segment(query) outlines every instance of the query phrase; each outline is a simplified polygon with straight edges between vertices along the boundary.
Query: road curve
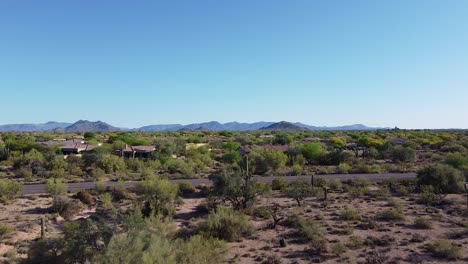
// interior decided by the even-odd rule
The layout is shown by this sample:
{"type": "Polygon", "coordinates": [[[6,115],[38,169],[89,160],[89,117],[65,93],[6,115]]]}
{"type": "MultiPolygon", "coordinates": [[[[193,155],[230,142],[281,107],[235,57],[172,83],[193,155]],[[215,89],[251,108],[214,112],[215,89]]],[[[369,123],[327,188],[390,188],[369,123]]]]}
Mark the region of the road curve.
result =
{"type": "MultiPolygon", "coordinates": [[[[410,179],[416,177],[416,173],[383,173],[379,174],[334,174],[318,175],[315,177],[322,177],[328,179],[334,179],[343,181],[357,178],[362,177],[367,179],[371,181],[379,181],[390,178],[403,179],[410,179]]],[[[31,184],[29,185],[24,185],[23,191],[23,195],[33,195],[44,194],[46,189],[46,184],[31,184]]],[[[81,182],[79,183],[69,183],[67,187],[68,191],[74,191],[94,189],[96,182],[81,182]]],[[[258,177],[256,178],[267,183],[271,183],[275,178],[283,178],[290,183],[300,177],[296,176],[266,176],[264,177],[258,177]]],[[[211,181],[208,179],[184,179],[189,182],[194,186],[202,184],[210,185],[211,181]]],[[[128,181],[124,184],[128,187],[134,187],[137,183],[136,181],[128,181]]],[[[116,185],[118,182],[105,182],[105,185],[108,186],[116,185]]],[[[309,175],[307,176],[299,176],[310,180],[311,176],[309,175]]],[[[169,180],[173,183],[176,183],[183,180],[169,180]]]]}

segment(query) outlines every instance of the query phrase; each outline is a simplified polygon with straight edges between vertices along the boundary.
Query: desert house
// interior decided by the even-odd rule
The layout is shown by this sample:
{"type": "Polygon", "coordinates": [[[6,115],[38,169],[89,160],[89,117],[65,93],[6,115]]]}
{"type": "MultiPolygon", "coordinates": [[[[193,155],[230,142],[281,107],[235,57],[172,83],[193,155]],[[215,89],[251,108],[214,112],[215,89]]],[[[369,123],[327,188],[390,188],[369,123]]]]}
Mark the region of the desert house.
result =
{"type": "Polygon", "coordinates": [[[125,148],[119,149],[121,150],[117,150],[113,153],[124,158],[147,158],[151,155],[150,154],[156,151],[156,147],[152,145],[148,146],[131,146],[125,145],[125,148]]]}

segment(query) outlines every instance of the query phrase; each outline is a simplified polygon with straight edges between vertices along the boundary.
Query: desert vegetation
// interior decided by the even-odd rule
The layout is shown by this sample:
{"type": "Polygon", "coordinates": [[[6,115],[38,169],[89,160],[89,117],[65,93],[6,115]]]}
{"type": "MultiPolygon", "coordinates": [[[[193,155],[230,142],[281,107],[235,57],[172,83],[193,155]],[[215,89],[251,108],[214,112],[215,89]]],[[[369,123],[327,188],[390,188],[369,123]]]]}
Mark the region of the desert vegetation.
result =
{"type": "Polygon", "coordinates": [[[2,214],[0,221],[0,250],[2,262],[15,263],[309,263],[313,262],[386,263],[468,262],[468,208],[464,184],[467,174],[468,135],[461,131],[388,131],[296,132],[239,132],[95,133],[86,135],[41,133],[3,133],[0,148],[1,167],[0,192],[2,214]],[[59,137],[71,137],[82,136],[90,142],[103,143],[89,152],[64,156],[60,148],[43,146],[39,143],[59,137]],[[143,158],[125,158],[113,153],[126,144],[155,145],[156,151],[143,158]],[[388,177],[370,180],[364,175],[384,172],[416,172],[416,177],[404,180],[388,177]],[[22,189],[25,184],[45,183],[45,193],[23,196],[22,189]],[[68,191],[65,184],[80,181],[98,181],[88,190],[68,191]],[[327,174],[365,173],[351,180],[338,180],[327,174]],[[195,185],[187,178],[205,178],[211,180],[211,185],[195,185]],[[262,176],[278,175],[271,183],[262,180],[262,176]],[[252,150],[246,156],[240,148],[246,146],[252,150]],[[296,175],[293,181],[281,175],[296,175]],[[189,143],[206,143],[195,148],[189,143]],[[130,180],[137,181],[132,185],[126,184],[130,180]]]}

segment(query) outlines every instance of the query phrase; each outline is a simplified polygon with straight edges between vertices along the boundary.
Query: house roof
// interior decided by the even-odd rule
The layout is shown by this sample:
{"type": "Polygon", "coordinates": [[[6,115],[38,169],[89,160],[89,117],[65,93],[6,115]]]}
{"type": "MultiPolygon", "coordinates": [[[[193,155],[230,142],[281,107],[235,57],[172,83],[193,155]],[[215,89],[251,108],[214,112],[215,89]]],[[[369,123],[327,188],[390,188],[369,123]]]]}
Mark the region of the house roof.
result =
{"type": "Polygon", "coordinates": [[[85,141],[77,139],[67,140],[63,140],[59,139],[61,140],[53,140],[42,142],[39,143],[41,144],[48,147],[59,146],[65,146],[69,147],[73,146],[77,144],[87,144],[85,141]]]}
{"type": "Polygon", "coordinates": [[[89,151],[95,148],[97,146],[90,145],[86,143],[77,143],[70,145],[62,146],[61,149],[67,151],[79,151],[77,152],[84,151],[89,151]]]}
{"type": "Polygon", "coordinates": [[[156,147],[154,146],[125,146],[127,147],[121,150],[124,152],[139,152],[143,153],[152,152],[156,150],[156,147]]]}

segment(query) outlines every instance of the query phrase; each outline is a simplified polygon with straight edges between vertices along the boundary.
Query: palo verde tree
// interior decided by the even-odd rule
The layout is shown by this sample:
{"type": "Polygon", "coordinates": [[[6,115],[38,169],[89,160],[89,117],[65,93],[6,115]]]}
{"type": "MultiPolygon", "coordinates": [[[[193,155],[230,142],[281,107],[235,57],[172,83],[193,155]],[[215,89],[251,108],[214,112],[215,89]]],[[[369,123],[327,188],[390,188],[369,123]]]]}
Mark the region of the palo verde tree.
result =
{"type": "Polygon", "coordinates": [[[211,194],[212,197],[221,201],[230,203],[236,210],[249,208],[255,203],[256,199],[259,195],[265,194],[271,191],[270,187],[263,183],[259,183],[251,174],[245,171],[234,170],[226,169],[222,174],[210,176],[210,180],[212,180],[214,186],[213,191],[211,194]]]}

